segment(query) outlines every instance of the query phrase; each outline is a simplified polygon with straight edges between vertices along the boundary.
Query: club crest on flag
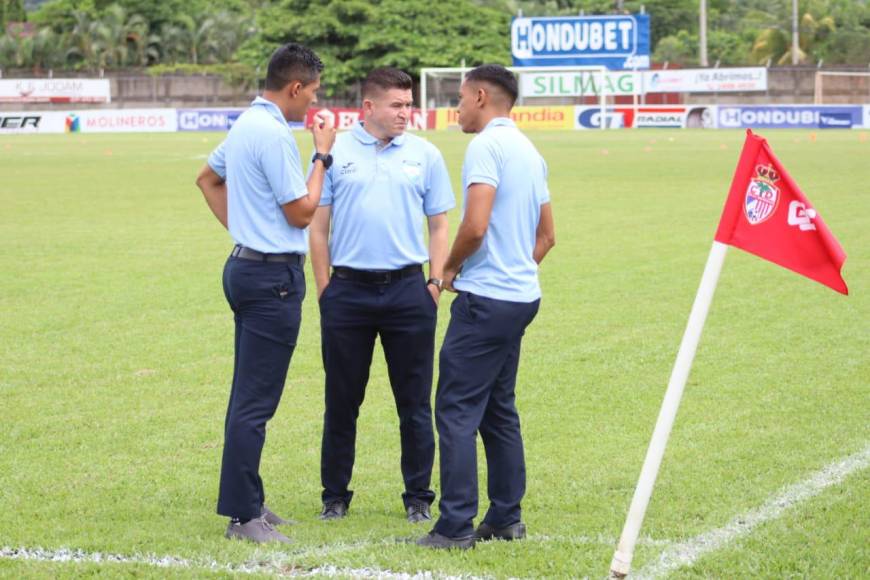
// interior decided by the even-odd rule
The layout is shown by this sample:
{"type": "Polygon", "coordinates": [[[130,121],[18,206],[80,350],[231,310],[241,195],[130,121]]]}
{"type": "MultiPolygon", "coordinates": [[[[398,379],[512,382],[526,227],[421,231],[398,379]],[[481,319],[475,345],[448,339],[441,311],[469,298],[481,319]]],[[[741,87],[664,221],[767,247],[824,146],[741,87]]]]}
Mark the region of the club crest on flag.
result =
{"type": "Polygon", "coordinates": [[[755,171],[755,176],[751,179],[746,192],[744,207],[745,216],[751,225],[757,225],[767,220],[775,211],[778,205],[780,197],[780,190],[775,186],[775,182],[779,180],[779,175],[771,165],[757,165],[755,171]]]}

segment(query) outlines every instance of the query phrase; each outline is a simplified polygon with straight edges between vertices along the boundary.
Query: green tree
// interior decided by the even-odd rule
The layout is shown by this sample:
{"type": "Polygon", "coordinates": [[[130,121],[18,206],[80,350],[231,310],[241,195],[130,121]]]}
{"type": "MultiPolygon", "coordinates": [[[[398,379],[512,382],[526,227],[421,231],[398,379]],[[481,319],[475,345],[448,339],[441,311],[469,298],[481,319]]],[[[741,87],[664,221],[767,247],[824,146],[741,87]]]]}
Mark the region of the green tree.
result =
{"type": "Polygon", "coordinates": [[[666,62],[681,66],[695,66],[698,62],[698,39],[697,35],[692,35],[684,30],[676,34],[665,37],[659,41],[653,54],[653,60],[662,63],[666,62]]]}
{"type": "Polygon", "coordinates": [[[50,27],[43,27],[36,32],[31,38],[32,47],[31,50],[31,61],[30,65],[36,73],[57,68],[61,68],[65,65],[66,57],[64,48],[66,41],[63,35],[58,35],[50,27]]]}
{"type": "Polygon", "coordinates": [[[100,33],[100,23],[89,11],[81,10],[73,13],[73,24],[69,39],[69,43],[66,53],[67,59],[73,66],[95,68],[100,67],[102,46],[98,40],[100,33]]]}
{"type": "Polygon", "coordinates": [[[367,67],[385,65],[401,68],[416,75],[423,66],[458,66],[463,59],[470,66],[486,63],[510,64],[509,14],[489,8],[477,6],[465,0],[443,0],[436,2],[425,0],[383,0],[378,7],[376,18],[361,27],[361,39],[356,60],[367,67]]]}
{"type": "Polygon", "coordinates": [[[99,63],[101,67],[118,68],[132,64],[142,64],[139,59],[147,54],[148,32],[148,23],[141,15],[135,14],[130,15],[120,4],[115,4],[106,9],[96,29],[97,39],[95,40],[96,50],[100,56],[99,63]]]}
{"type": "Polygon", "coordinates": [[[255,68],[264,68],[271,54],[279,45],[289,42],[297,42],[310,47],[316,51],[325,64],[322,82],[326,94],[331,95],[336,88],[345,86],[360,76],[365,68],[365,63],[356,57],[362,29],[375,19],[377,3],[358,0],[283,0],[278,4],[270,6],[257,13],[259,33],[244,44],[238,54],[240,59],[255,68]]]}
{"type": "Polygon", "coordinates": [[[7,23],[12,22],[23,22],[27,20],[26,13],[24,9],[22,0],[0,0],[0,33],[5,32],[7,23]]]}
{"type": "Polygon", "coordinates": [[[264,66],[273,50],[279,45],[288,42],[298,42],[313,48],[325,63],[325,70],[322,81],[327,95],[360,79],[373,67],[386,65],[398,66],[417,76],[421,66],[457,66],[464,57],[468,65],[484,62],[510,63],[509,30],[510,14],[502,9],[479,5],[469,0],[443,0],[439,2],[424,0],[383,0],[372,2],[357,0],[285,0],[258,13],[259,33],[244,45],[239,57],[252,66],[264,66]]]}
{"type": "Polygon", "coordinates": [[[710,31],[708,35],[708,56],[711,64],[718,62],[722,66],[742,66],[747,64],[747,55],[750,53],[753,41],[752,34],[734,32],[720,29],[710,31]]]}

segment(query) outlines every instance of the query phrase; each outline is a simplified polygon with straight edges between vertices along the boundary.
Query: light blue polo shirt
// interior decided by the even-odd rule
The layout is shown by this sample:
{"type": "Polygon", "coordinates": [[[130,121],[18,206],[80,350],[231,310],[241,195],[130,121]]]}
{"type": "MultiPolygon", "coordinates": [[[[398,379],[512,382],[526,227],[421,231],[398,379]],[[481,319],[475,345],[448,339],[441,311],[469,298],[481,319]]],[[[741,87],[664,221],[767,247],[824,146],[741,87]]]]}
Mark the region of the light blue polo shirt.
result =
{"type": "Polygon", "coordinates": [[[226,138],[208,157],[208,165],[227,182],[228,212],[228,227],[230,235],[236,243],[264,253],[307,253],[307,231],[288,224],[281,206],[309,194],[303,175],[299,151],[290,129],[279,108],[272,102],[258,96],[231,128],[226,138]]]}
{"type": "Polygon", "coordinates": [[[357,123],[351,130],[338,135],[332,153],[334,161],[325,178],[320,206],[331,206],[330,258],[333,265],[365,270],[391,270],[428,261],[428,254],[423,235],[423,218],[445,212],[455,206],[455,199],[443,157],[435,146],[420,137],[406,133],[394,138],[382,149],[378,144],[378,139],[367,132],[362,123],[357,123]]]}
{"type": "Polygon", "coordinates": [[[550,201],[547,183],[547,168],[546,163],[529,139],[519,131],[513,121],[503,116],[492,120],[468,145],[463,166],[463,215],[469,186],[476,183],[489,184],[497,189],[487,231],[480,248],[465,261],[460,275],[454,283],[456,289],[494,299],[527,303],[539,299],[541,294],[537,273],[537,264],[533,258],[541,205],[550,201]]]}

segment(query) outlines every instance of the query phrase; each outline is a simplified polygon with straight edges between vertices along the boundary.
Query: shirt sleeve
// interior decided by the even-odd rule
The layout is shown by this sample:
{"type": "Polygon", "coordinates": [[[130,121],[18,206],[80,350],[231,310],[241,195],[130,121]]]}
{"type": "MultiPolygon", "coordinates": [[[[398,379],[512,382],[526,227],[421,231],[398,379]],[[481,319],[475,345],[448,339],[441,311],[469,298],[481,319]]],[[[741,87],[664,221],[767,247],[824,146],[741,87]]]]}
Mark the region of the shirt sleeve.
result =
{"type": "Polygon", "coordinates": [[[464,186],[465,190],[474,183],[481,183],[497,187],[500,180],[500,164],[494,144],[486,139],[478,138],[472,140],[466,152],[464,171],[466,176],[464,186]]]}
{"type": "Polygon", "coordinates": [[[428,171],[424,201],[424,211],[427,217],[445,212],[455,207],[455,197],[448,172],[442,154],[432,145],[429,155],[428,171]]]}
{"type": "Polygon", "coordinates": [[[308,194],[307,186],[302,173],[300,157],[298,150],[291,136],[281,136],[263,145],[260,157],[262,170],[277,203],[281,205],[294,201],[308,194]]]}
{"type": "Polygon", "coordinates": [[[542,171],[542,188],[539,195],[539,206],[550,202],[550,194],[548,186],[548,167],[546,161],[541,157],[542,171]]]}
{"type": "Polygon", "coordinates": [[[207,162],[211,169],[223,179],[226,180],[226,167],[225,148],[226,140],[223,140],[212,152],[208,157],[207,162]]]}

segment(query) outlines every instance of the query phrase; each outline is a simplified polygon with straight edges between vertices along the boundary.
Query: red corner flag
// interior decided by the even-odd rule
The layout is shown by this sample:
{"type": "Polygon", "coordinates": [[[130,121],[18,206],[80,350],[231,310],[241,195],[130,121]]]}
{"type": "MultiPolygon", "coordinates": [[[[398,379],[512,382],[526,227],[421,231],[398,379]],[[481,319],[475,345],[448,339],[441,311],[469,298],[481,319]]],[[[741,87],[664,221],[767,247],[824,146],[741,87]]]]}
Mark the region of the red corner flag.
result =
{"type": "Polygon", "coordinates": [[[843,294],[849,293],[840,272],[846,256],[839,243],[773,153],[765,139],[747,130],[747,135],[715,237],[715,241],[734,246],[819,282],[843,294]]]}

